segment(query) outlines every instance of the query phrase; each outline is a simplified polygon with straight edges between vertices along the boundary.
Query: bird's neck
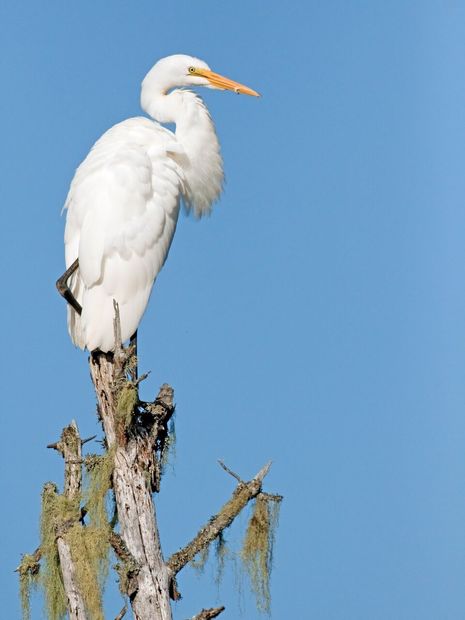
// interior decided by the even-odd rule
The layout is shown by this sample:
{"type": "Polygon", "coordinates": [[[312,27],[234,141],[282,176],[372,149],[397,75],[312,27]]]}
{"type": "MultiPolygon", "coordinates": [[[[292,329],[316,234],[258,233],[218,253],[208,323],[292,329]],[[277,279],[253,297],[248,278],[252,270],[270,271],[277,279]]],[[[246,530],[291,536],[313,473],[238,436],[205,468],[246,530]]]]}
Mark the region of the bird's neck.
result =
{"type": "Polygon", "coordinates": [[[200,216],[210,211],[211,207],[221,192],[224,178],[223,171],[223,164],[218,140],[213,122],[205,105],[201,99],[191,91],[181,90],[176,90],[167,95],[160,95],[152,99],[150,106],[147,110],[152,117],[162,123],[176,123],[175,135],[177,140],[182,148],[183,153],[175,156],[184,170],[186,185],[184,196],[187,208],[192,207],[196,214],[200,216]]]}

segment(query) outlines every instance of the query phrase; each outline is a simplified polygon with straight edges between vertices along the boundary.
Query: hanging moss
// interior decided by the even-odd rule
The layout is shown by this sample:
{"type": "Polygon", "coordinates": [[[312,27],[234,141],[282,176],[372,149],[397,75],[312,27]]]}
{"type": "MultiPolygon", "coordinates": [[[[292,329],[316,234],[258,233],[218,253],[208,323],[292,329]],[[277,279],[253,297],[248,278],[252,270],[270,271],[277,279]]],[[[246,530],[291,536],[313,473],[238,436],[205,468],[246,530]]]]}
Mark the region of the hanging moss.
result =
{"type": "Polygon", "coordinates": [[[97,528],[105,528],[109,527],[109,520],[106,503],[108,491],[112,488],[112,477],[114,466],[115,447],[112,447],[109,451],[102,455],[87,455],[85,459],[85,465],[88,476],[84,497],[85,506],[90,523],[97,528]]]}
{"type": "Polygon", "coordinates": [[[43,567],[40,573],[45,595],[45,601],[48,620],[60,620],[65,617],[67,606],[67,598],[65,592],[60,568],[58,551],[56,541],[58,528],[68,521],[79,521],[79,499],[69,500],[64,496],[57,494],[57,486],[53,483],[45,483],[42,495],[41,528],[41,542],[40,546],[43,560],[43,567]]]}
{"type": "Polygon", "coordinates": [[[256,596],[258,610],[269,614],[271,601],[270,592],[270,577],[272,565],[272,558],[275,530],[277,524],[279,509],[279,501],[271,500],[260,494],[255,501],[254,509],[248,525],[241,552],[241,558],[250,578],[252,589],[256,596]]]}
{"type": "Polygon", "coordinates": [[[79,523],[75,523],[66,533],[64,538],[69,545],[72,558],[76,573],[76,580],[89,616],[93,620],[103,620],[102,598],[103,584],[108,573],[108,555],[109,551],[108,538],[108,532],[104,529],[92,526],[83,526],[79,523]]]}
{"type": "Polygon", "coordinates": [[[20,583],[20,595],[22,614],[22,620],[30,620],[30,598],[31,590],[36,588],[38,583],[40,566],[37,552],[34,554],[23,554],[18,570],[20,583]]]}
{"type": "MultiPolygon", "coordinates": [[[[88,483],[84,492],[85,503],[89,525],[85,526],[81,523],[80,497],[70,500],[63,495],[58,495],[56,485],[49,483],[45,485],[42,497],[41,536],[41,548],[44,565],[41,575],[41,580],[45,593],[47,616],[48,620],[60,620],[65,617],[67,606],[67,599],[63,583],[56,540],[58,532],[68,544],[76,573],[76,581],[91,619],[103,620],[102,601],[102,594],[109,567],[109,538],[110,528],[106,506],[106,497],[111,486],[115,449],[103,455],[93,455],[86,457],[86,466],[88,473],[88,483]]],[[[28,610],[26,582],[22,590],[22,597],[25,602],[24,608],[28,610]]]]}
{"type": "Polygon", "coordinates": [[[87,455],[84,462],[87,473],[86,487],[83,494],[87,520],[89,524],[84,527],[77,523],[67,532],[66,536],[76,568],[76,576],[90,617],[98,619],[103,618],[102,605],[102,595],[105,582],[108,575],[110,546],[109,542],[110,526],[106,503],[108,492],[112,486],[112,477],[114,466],[115,446],[103,455],[87,455]]]}
{"type": "Polygon", "coordinates": [[[226,560],[230,553],[227,547],[223,532],[220,532],[216,540],[215,553],[217,564],[217,568],[215,577],[215,581],[218,587],[221,583],[223,578],[226,562],[226,560]]]}
{"type": "Polygon", "coordinates": [[[204,547],[190,563],[193,568],[200,573],[202,573],[208,560],[210,547],[208,546],[204,547]]]}

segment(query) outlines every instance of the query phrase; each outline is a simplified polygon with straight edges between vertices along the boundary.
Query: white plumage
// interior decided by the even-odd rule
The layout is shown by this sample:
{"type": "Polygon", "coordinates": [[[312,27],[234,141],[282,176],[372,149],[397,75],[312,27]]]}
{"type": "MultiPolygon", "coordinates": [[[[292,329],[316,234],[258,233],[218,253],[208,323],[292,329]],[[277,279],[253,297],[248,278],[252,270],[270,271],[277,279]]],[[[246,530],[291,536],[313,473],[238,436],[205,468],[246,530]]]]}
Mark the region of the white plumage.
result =
{"type": "Polygon", "coordinates": [[[112,127],[98,140],[77,170],[66,200],[65,256],[67,269],[78,259],[79,267],[69,279],[69,289],[82,308],[81,316],[68,305],[68,328],[73,341],[78,347],[107,352],[114,349],[113,299],[119,303],[122,339],[127,340],[137,329],[147,305],[153,284],[167,256],[177,223],[181,196],[187,209],[192,209],[198,217],[209,212],[214,201],[220,196],[223,180],[223,168],[219,145],[212,120],[202,100],[190,90],[170,90],[176,86],[206,86],[257,95],[255,91],[212,72],[203,61],[189,56],[177,55],[160,60],[147,75],[142,84],[141,106],[154,120],[142,117],[128,119],[112,127]],[[175,134],[158,123],[172,122],[176,124],[175,134]]]}

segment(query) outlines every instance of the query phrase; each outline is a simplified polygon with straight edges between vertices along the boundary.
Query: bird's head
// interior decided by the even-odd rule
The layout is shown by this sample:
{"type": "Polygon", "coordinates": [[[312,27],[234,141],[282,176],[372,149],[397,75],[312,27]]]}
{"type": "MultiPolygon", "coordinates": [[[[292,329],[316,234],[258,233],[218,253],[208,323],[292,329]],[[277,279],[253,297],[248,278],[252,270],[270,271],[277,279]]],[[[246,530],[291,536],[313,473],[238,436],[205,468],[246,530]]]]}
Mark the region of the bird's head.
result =
{"type": "Polygon", "coordinates": [[[153,88],[156,85],[163,94],[176,87],[189,87],[202,86],[215,89],[226,90],[231,90],[238,94],[245,94],[253,96],[261,96],[257,92],[250,88],[214,72],[210,68],[205,62],[197,58],[191,56],[180,54],[176,54],[160,59],[147,74],[143,82],[142,88],[150,86],[153,88]]]}

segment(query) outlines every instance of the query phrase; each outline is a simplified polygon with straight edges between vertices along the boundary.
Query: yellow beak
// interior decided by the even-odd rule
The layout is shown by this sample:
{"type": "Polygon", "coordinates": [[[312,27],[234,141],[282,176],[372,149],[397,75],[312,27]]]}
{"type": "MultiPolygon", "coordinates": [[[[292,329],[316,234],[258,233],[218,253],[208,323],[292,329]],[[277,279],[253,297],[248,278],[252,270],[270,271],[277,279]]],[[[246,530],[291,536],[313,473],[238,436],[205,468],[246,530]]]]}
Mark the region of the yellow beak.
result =
{"type": "Polygon", "coordinates": [[[238,94],[244,94],[257,97],[261,95],[252,89],[244,85],[234,81],[221,75],[205,69],[195,68],[193,73],[206,78],[214,87],[224,90],[230,90],[235,92],[238,94]]]}

